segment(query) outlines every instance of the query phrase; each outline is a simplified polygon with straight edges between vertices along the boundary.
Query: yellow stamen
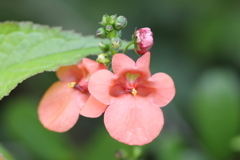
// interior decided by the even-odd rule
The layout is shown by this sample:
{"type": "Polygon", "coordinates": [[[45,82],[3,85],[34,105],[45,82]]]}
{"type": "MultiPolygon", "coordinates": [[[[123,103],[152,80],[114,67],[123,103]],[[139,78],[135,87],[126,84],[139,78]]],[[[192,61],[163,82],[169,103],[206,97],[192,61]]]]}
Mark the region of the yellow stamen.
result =
{"type": "Polygon", "coordinates": [[[68,83],[68,87],[70,88],[74,88],[76,84],[76,82],[70,82],[72,83],[68,83]]]}
{"type": "Polygon", "coordinates": [[[133,92],[131,92],[135,97],[137,94],[137,90],[133,88],[133,89],[130,90],[133,92]]]}

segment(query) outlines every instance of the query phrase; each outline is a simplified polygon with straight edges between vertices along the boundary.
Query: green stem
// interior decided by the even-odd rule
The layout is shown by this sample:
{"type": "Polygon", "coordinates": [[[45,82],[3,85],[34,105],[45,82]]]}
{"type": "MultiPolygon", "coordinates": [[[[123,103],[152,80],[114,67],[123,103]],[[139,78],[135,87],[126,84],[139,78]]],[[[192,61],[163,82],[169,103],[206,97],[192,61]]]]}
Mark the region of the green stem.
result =
{"type": "Polygon", "coordinates": [[[116,50],[111,48],[110,51],[112,56],[118,52],[116,50]]]}
{"type": "Polygon", "coordinates": [[[118,31],[114,30],[109,33],[109,37],[108,38],[118,37],[117,36],[117,32],[118,31]]]}
{"type": "Polygon", "coordinates": [[[142,154],[142,150],[141,146],[131,146],[131,155],[128,160],[138,160],[139,158],[142,154]]]}
{"type": "Polygon", "coordinates": [[[122,53],[125,54],[127,50],[131,45],[135,43],[134,39],[133,41],[130,42],[123,51],[122,53]]]}
{"type": "Polygon", "coordinates": [[[133,151],[133,155],[136,160],[139,159],[142,154],[143,151],[141,146],[134,146],[133,151]]]}

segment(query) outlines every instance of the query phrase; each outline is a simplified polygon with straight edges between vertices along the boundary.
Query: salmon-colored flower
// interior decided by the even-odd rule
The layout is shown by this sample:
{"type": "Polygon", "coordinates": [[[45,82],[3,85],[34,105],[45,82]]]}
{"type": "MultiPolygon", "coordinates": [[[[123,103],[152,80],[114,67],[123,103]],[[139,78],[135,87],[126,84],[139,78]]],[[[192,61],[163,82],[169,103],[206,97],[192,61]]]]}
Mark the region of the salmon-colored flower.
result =
{"type": "Polygon", "coordinates": [[[97,110],[90,112],[88,110],[84,110],[82,114],[81,109],[85,103],[89,104],[93,104],[99,108],[104,105],[99,102],[94,98],[90,96],[88,89],[88,84],[90,76],[95,72],[101,69],[106,69],[106,66],[104,64],[100,64],[90,59],[84,58],[81,62],[76,65],[66,66],[62,66],[56,71],[57,77],[61,80],[54,83],[46,92],[40,102],[38,109],[39,118],[44,127],[50,130],[58,132],[63,132],[68,130],[74,126],[78,119],[80,114],[91,117],[95,117],[102,113],[97,110]]]}
{"type": "Polygon", "coordinates": [[[151,76],[150,70],[149,69],[150,53],[148,52],[138,59],[136,63],[130,58],[123,54],[116,54],[113,56],[112,63],[113,73],[107,70],[101,70],[96,72],[91,76],[88,87],[91,94],[93,96],[99,101],[107,105],[109,105],[105,112],[104,119],[105,126],[112,137],[121,142],[131,145],[143,145],[149,143],[158,136],[164,124],[164,120],[162,112],[160,108],[168,104],[173,98],[175,94],[175,90],[174,83],[170,76],[164,73],[157,73],[151,76]]]}

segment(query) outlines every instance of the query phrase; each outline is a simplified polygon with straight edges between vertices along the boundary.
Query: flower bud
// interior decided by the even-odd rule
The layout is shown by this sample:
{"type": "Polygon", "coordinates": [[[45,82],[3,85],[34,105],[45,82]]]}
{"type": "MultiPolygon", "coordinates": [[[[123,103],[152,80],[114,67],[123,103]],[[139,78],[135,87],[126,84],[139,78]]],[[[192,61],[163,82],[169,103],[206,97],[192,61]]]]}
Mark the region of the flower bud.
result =
{"type": "Polygon", "coordinates": [[[111,15],[109,19],[109,24],[113,25],[114,24],[117,17],[117,15],[111,15]]]}
{"type": "Polygon", "coordinates": [[[120,16],[118,17],[117,17],[116,21],[115,19],[114,27],[116,30],[120,30],[124,28],[127,24],[127,20],[124,16],[120,16]]]}
{"type": "Polygon", "coordinates": [[[113,37],[115,38],[111,38],[111,47],[115,49],[120,47],[122,43],[121,44],[121,39],[118,37],[113,37]]]}
{"type": "Polygon", "coordinates": [[[110,16],[106,14],[107,15],[103,15],[102,20],[100,23],[101,25],[106,26],[108,23],[110,16]]]}
{"type": "Polygon", "coordinates": [[[107,25],[106,27],[106,31],[110,32],[114,30],[112,29],[114,29],[112,25],[107,25]]]}
{"type": "Polygon", "coordinates": [[[151,31],[150,28],[145,27],[147,28],[142,28],[136,31],[135,36],[136,40],[135,47],[135,51],[140,54],[142,55],[146,53],[148,51],[149,51],[153,44],[153,36],[151,31]]]}
{"type": "Polygon", "coordinates": [[[99,53],[97,60],[96,61],[100,63],[104,63],[105,64],[110,62],[110,59],[107,53],[101,53],[100,55],[99,53]]]}
{"type": "Polygon", "coordinates": [[[109,51],[110,47],[108,43],[100,42],[99,45],[99,49],[100,47],[101,51],[105,52],[109,51]]]}
{"type": "Polygon", "coordinates": [[[106,38],[107,36],[107,32],[105,28],[99,28],[96,32],[96,36],[100,38],[106,38]]]}

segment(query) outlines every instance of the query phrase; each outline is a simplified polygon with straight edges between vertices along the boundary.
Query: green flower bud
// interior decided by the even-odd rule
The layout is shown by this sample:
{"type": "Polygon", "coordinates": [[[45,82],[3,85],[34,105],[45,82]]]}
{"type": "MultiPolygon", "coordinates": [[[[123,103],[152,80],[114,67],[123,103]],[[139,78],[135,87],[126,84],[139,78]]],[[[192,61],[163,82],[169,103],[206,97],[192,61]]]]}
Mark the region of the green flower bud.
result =
{"type": "Polygon", "coordinates": [[[114,24],[117,17],[117,15],[111,15],[109,19],[109,24],[113,25],[114,24]]]}
{"type": "Polygon", "coordinates": [[[100,38],[106,38],[107,36],[107,32],[105,28],[99,28],[96,32],[96,36],[100,38]]]}
{"type": "Polygon", "coordinates": [[[100,63],[104,63],[105,64],[110,62],[110,59],[107,53],[101,53],[100,55],[99,53],[97,60],[96,61],[100,63]]]}
{"type": "Polygon", "coordinates": [[[108,23],[110,16],[106,14],[104,16],[103,14],[102,21],[99,23],[104,26],[108,25],[108,23]]]}
{"type": "Polygon", "coordinates": [[[110,47],[108,43],[100,42],[99,45],[99,49],[100,47],[101,51],[105,52],[109,51],[110,47]]]}
{"type": "Polygon", "coordinates": [[[121,39],[118,37],[113,37],[115,38],[111,38],[111,47],[114,48],[119,48],[120,47],[122,43],[121,44],[121,39]]]}
{"type": "Polygon", "coordinates": [[[106,27],[106,31],[110,32],[114,30],[112,29],[114,29],[112,25],[107,25],[106,27]]]}
{"type": "Polygon", "coordinates": [[[127,24],[127,20],[124,16],[121,16],[117,17],[117,18],[114,24],[114,28],[117,30],[120,30],[124,28],[127,24]]]}

